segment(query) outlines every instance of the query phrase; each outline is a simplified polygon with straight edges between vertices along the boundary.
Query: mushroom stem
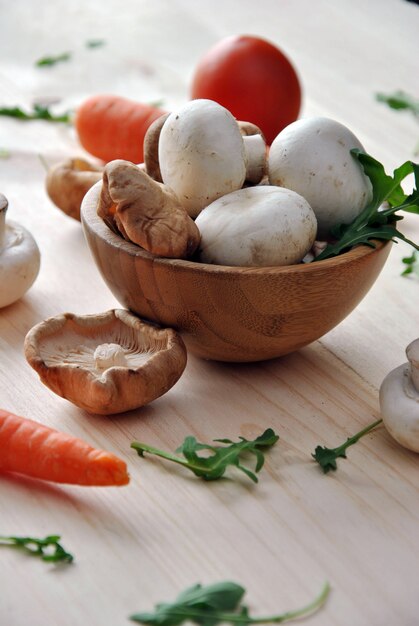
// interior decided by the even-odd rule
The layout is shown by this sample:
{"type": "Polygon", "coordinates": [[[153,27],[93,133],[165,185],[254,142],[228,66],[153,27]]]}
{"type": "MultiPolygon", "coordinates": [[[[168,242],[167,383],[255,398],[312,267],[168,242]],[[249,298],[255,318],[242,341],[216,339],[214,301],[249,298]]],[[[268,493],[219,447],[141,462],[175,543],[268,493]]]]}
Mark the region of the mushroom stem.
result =
{"type": "Polygon", "coordinates": [[[8,202],[6,198],[3,194],[0,194],[0,250],[2,249],[5,237],[6,225],[6,213],[8,206],[8,202]]]}
{"type": "Polygon", "coordinates": [[[114,343],[106,343],[98,346],[95,350],[94,355],[95,367],[99,370],[105,370],[111,367],[119,366],[126,367],[127,363],[124,350],[121,345],[114,343]]]}
{"type": "Polygon", "coordinates": [[[411,380],[415,388],[419,393],[419,338],[409,344],[406,349],[406,353],[409,363],[411,380]]]}
{"type": "Polygon", "coordinates": [[[266,145],[263,137],[259,134],[255,134],[253,135],[243,136],[243,141],[245,150],[246,170],[246,181],[257,185],[262,179],[265,174],[267,158],[266,153],[266,145]]]}

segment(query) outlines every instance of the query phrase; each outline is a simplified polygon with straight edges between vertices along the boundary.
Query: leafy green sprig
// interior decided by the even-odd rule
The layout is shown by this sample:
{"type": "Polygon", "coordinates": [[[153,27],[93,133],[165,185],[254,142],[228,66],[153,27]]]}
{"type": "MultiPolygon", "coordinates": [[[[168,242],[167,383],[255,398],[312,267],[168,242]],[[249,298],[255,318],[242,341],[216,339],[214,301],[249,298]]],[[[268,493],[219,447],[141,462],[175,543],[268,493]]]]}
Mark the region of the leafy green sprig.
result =
{"type": "Polygon", "coordinates": [[[417,252],[413,250],[412,255],[402,258],[402,262],[405,264],[405,268],[401,274],[403,276],[407,276],[413,274],[419,277],[419,257],[417,252]]]}
{"type": "MultiPolygon", "coordinates": [[[[409,94],[401,90],[399,90],[391,94],[377,93],[376,98],[378,101],[386,104],[391,108],[398,111],[407,111],[413,114],[414,118],[419,121],[419,101],[409,94]]],[[[414,149],[415,156],[419,155],[419,141],[414,149]]]]}
{"type": "Polygon", "coordinates": [[[101,39],[93,39],[91,40],[87,40],[85,43],[86,47],[92,49],[102,47],[106,44],[105,40],[101,39]]]}
{"type": "Polygon", "coordinates": [[[391,94],[377,93],[376,96],[377,101],[382,102],[386,104],[391,108],[395,110],[401,110],[410,111],[414,116],[419,118],[419,100],[415,99],[409,94],[401,90],[399,90],[391,94]]]}
{"type": "Polygon", "coordinates": [[[70,112],[67,112],[60,115],[56,115],[52,114],[48,107],[40,104],[35,104],[32,111],[27,112],[18,107],[0,107],[0,116],[6,116],[15,118],[26,121],[31,120],[42,120],[54,122],[60,122],[67,123],[71,122],[70,112]]]}
{"type": "Polygon", "coordinates": [[[52,56],[45,56],[37,60],[34,64],[38,67],[48,67],[53,66],[59,63],[67,61],[71,59],[71,52],[65,52],[58,55],[52,56]]]}
{"type": "Polygon", "coordinates": [[[154,613],[137,613],[130,616],[132,621],[153,626],[177,626],[186,621],[190,621],[201,626],[214,626],[220,623],[228,623],[241,626],[252,624],[281,623],[313,614],[323,606],[331,590],[327,582],[321,592],[314,600],[302,608],[277,615],[255,618],[249,616],[249,609],[240,603],[245,593],[245,589],[236,583],[227,581],[207,586],[196,585],[186,590],[180,594],[174,603],[164,603],[156,605],[154,613]]]}
{"type": "Polygon", "coordinates": [[[61,537],[57,535],[50,535],[42,539],[30,537],[6,536],[8,537],[0,536],[0,546],[7,546],[20,549],[31,555],[39,556],[43,561],[50,562],[73,562],[74,556],[67,552],[59,542],[61,537]]]}
{"type": "Polygon", "coordinates": [[[146,452],[152,454],[181,465],[192,471],[195,475],[209,481],[221,478],[224,474],[228,466],[233,466],[245,473],[253,482],[257,483],[258,479],[256,475],[262,468],[264,464],[264,457],[263,450],[271,447],[280,439],[270,427],[261,435],[254,440],[248,440],[240,436],[240,442],[234,442],[229,439],[217,439],[213,441],[217,443],[230,444],[225,446],[216,446],[200,443],[192,436],[186,437],[183,443],[175,452],[183,454],[183,458],[136,441],[132,442],[131,447],[137,451],[140,457],[146,452]],[[256,459],[256,465],[253,471],[243,465],[240,458],[247,454],[253,455],[256,459]],[[212,454],[205,456],[199,455],[198,452],[204,450],[212,454]]]}
{"type": "Polygon", "coordinates": [[[337,458],[346,458],[346,452],[347,448],[357,443],[360,439],[382,423],[382,419],[379,419],[366,427],[353,436],[348,438],[342,445],[332,449],[325,447],[317,446],[312,456],[316,462],[320,465],[325,474],[332,470],[337,470],[337,458]]]}
{"type": "Polygon", "coordinates": [[[403,240],[419,251],[419,245],[408,239],[395,227],[394,222],[401,220],[402,216],[396,213],[401,210],[413,213],[419,213],[419,165],[411,161],[407,161],[394,171],[393,176],[387,175],[382,164],[369,155],[357,149],[352,149],[351,153],[360,163],[372,183],[372,199],[361,213],[349,224],[342,224],[332,229],[331,235],[335,241],[329,244],[314,260],[318,261],[335,256],[359,244],[375,247],[374,240],[403,240]],[[413,172],[415,180],[415,187],[412,193],[408,196],[404,193],[400,183],[413,172]]]}

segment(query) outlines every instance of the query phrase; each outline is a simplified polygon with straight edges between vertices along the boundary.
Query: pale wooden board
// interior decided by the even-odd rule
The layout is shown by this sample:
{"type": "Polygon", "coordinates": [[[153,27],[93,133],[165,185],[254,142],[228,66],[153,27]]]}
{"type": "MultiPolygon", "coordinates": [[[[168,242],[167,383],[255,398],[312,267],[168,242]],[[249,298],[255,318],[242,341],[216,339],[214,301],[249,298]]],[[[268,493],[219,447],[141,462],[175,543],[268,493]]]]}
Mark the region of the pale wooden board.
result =
{"type": "MultiPolygon", "coordinates": [[[[0,189],[10,200],[9,216],[31,229],[42,252],[42,269],[34,286],[20,302],[0,311],[0,406],[73,434],[120,455],[128,462],[132,483],[123,489],[96,489],[56,486],[9,476],[0,479],[0,534],[62,534],[64,545],[77,556],[74,566],[56,569],[8,549],[0,549],[0,624],[6,626],[72,626],[79,624],[123,626],[129,614],[172,599],[187,585],[232,579],[248,588],[247,600],[256,615],[296,608],[313,598],[327,578],[333,589],[326,608],[307,623],[325,626],[415,626],[418,612],[418,456],[401,449],[381,428],[353,447],[335,475],[324,477],[309,457],[317,443],[333,446],[379,416],[378,387],[388,371],[405,360],[404,346],[419,335],[419,281],[400,278],[402,256],[409,252],[408,246],[395,245],[383,272],[366,298],[345,321],[321,340],[295,354],[274,361],[252,365],[217,364],[190,358],[183,377],[169,393],[142,410],[109,418],[88,415],[44,388],[23,357],[23,337],[36,322],[61,312],[96,313],[117,305],[93,264],[79,224],[62,215],[46,197],[40,152],[49,164],[67,155],[83,154],[71,129],[39,123],[24,124],[0,117],[0,147],[10,150],[10,158],[0,160],[0,189]],[[281,442],[269,453],[257,487],[233,473],[231,479],[207,485],[178,468],[153,458],[140,459],[128,447],[134,438],[172,450],[190,433],[207,442],[216,437],[255,436],[270,425],[279,433],[281,442]]],[[[251,2],[185,0],[145,2],[40,2],[35,13],[29,0],[18,0],[11,4],[1,1],[0,100],[6,104],[24,104],[39,96],[63,96],[63,107],[74,106],[93,90],[115,92],[147,101],[163,98],[168,108],[184,101],[193,67],[200,55],[221,36],[246,31],[266,36],[281,45],[295,62],[305,86],[304,114],[333,116],[354,129],[367,149],[391,169],[411,157],[419,135],[419,125],[408,115],[393,112],[374,101],[374,92],[401,88],[419,96],[418,51],[419,7],[399,0],[361,2],[295,0],[251,2]],[[42,71],[32,66],[36,57],[72,49],[73,62],[42,71]],[[106,39],[105,47],[87,52],[83,42],[95,38],[106,39]]],[[[413,217],[404,221],[404,233],[418,240],[419,224],[413,217]]]]}

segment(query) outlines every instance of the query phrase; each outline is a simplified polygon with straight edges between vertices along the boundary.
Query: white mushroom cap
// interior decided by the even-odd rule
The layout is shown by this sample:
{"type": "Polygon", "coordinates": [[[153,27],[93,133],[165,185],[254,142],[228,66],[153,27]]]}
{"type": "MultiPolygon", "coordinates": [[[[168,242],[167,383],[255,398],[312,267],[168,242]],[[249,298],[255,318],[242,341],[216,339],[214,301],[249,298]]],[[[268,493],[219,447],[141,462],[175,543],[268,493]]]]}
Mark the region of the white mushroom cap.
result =
{"type": "Polygon", "coordinates": [[[37,277],[40,267],[40,251],[31,233],[21,225],[11,220],[6,221],[6,212],[8,204],[6,198],[0,193],[0,308],[10,305],[23,296],[32,285],[37,277]]]}
{"type": "Polygon", "coordinates": [[[236,266],[264,266],[289,265],[301,261],[313,244],[316,233],[316,217],[305,199],[294,192],[287,189],[270,186],[259,186],[242,189],[220,198],[203,210],[197,218],[196,223],[201,233],[200,258],[202,262],[236,266]]]}
{"type": "Polygon", "coordinates": [[[412,381],[417,391],[419,392],[419,338],[409,344],[406,349],[406,355],[409,361],[410,365],[410,369],[412,381]]]}
{"type": "Polygon", "coordinates": [[[410,374],[409,364],[405,363],[389,373],[384,380],[381,386],[379,395],[382,419],[385,426],[392,437],[399,443],[406,448],[419,453],[419,392],[414,386],[410,374]]]}
{"type": "Polygon", "coordinates": [[[191,217],[196,217],[203,208],[217,198],[241,188],[244,182],[246,173],[246,160],[243,140],[236,120],[227,109],[212,101],[203,99],[190,101],[177,111],[170,114],[161,131],[159,143],[159,161],[163,183],[172,188],[191,217]]]}
{"type": "Polygon", "coordinates": [[[390,372],[384,380],[381,386],[379,395],[382,419],[385,426],[394,439],[408,449],[419,453],[419,338],[406,347],[406,352],[409,362],[402,365],[390,372]]]}
{"type": "Polygon", "coordinates": [[[333,226],[342,223],[349,224],[363,210],[371,197],[372,189],[369,179],[363,172],[361,167],[350,153],[353,148],[364,150],[362,145],[352,132],[339,122],[327,118],[315,117],[298,120],[285,128],[275,139],[271,146],[269,156],[269,180],[271,184],[285,187],[294,190],[306,199],[316,214],[320,237],[326,237],[333,226]]]}

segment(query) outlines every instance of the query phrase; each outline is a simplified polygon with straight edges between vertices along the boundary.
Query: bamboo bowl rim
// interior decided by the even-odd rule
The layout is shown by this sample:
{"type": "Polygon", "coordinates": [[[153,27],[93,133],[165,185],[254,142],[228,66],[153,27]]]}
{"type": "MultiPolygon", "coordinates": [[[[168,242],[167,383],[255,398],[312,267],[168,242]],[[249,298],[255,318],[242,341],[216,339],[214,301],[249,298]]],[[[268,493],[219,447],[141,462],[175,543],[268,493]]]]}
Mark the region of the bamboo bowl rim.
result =
{"type": "Polygon", "coordinates": [[[284,266],[230,266],[204,263],[194,261],[156,256],[112,231],[97,214],[97,207],[102,181],[98,181],[87,193],[83,200],[81,208],[81,219],[83,226],[88,225],[97,236],[109,245],[121,249],[130,255],[139,257],[166,266],[193,271],[194,269],[211,274],[240,274],[244,273],[253,275],[264,274],[281,274],[312,273],[334,268],[362,258],[371,254],[385,246],[389,245],[392,241],[372,240],[374,247],[362,243],[349,250],[334,257],[316,262],[300,263],[284,266]]]}

